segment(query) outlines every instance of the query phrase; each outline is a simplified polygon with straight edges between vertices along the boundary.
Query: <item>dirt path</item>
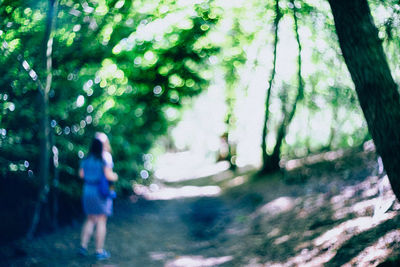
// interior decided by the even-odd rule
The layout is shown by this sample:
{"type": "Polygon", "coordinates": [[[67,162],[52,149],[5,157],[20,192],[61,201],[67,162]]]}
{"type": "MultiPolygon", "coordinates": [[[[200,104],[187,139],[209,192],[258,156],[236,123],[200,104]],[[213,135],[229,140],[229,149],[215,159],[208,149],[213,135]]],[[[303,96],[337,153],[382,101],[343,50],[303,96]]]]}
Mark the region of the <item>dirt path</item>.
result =
{"type": "MultiPolygon", "coordinates": [[[[248,182],[249,176],[245,175],[230,178],[218,176],[183,183],[169,184],[168,188],[161,184],[152,192],[148,192],[147,197],[154,200],[141,199],[134,203],[128,200],[118,200],[115,206],[115,215],[109,220],[106,247],[111,251],[112,259],[98,263],[93,256],[83,258],[76,255],[76,248],[79,243],[80,225],[64,228],[54,233],[21,245],[27,255],[8,260],[3,266],[164,266],[168,267],[211,266],[320,266],[324,264],[334,266],[359,263],[363,266],[374,266],[391,256],[397,256],[400,246],[399,213],[400,205],[396,202],[382,179],[374,175],[375,164],[372,158],[362,155],[350,166],[345,164],[349,159],[333,163],[333,169],[326,165],[300,169],[308,176],[306,181],[287,184],[278,175],[256,181],[248,182]],[[197,197],[183,194],[186,198],[172,198],[170,192],[206,189],[213,194],[197,197]],[[227,190],[213,190],[218,187],[227,190]]],[[[304,174],[294,172],[285,174],[286,181],[301,178],[304,174]]]]}
{"type": "MultiPolygon", "coordinates": [[[[118,202],[115,208],[115,215],[109,220],[106,247],[111,251],[112,259],[104,262],[96,262],[94,256],[82,257],[76,255],[76,249],[79,242],[80,225],[62,229],[56,233],[41,237],[28,244],[22,245],[29,256],[8,261],[4,266],[166,266],[187,266],[188,261],[204,262],[202,266],[210,266],[230,260],[232,257],[221,257],[220,254],[223,248],[218,248],[223,231],[227,224],[226,220],[229,216],[227,209],[222,201],[216,198],[184,199],[162,201],[151,201],[141,200],[136,203],[125,201],[118,202]],[[207,261],[213,265],[204,265],[207,261]],[[223,224],[217,226],[222,220],[223,224]],[[199,212],[204,214],[198,216],[199,212]],[[185,257],[187,254],[191,259],[185,257]]],[[[90,249],[93,253],[94,245],[92,241],[90,249]]]]}

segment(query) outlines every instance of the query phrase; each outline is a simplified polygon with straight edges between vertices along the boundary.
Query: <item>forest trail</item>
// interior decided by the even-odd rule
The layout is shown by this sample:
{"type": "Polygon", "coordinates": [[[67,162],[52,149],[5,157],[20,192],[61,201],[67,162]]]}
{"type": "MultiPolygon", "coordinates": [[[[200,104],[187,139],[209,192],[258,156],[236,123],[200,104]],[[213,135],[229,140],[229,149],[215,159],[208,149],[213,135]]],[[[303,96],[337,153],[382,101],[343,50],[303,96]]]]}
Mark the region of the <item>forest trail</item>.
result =
{"type": "Polygon", "coordinates": [[[137,201],[117,200],[115,207],[115,215],[109,220],[106,247],[111,253],[111,259],[103,262],[96,261],[93,255],[93,241],[90,248],[91,256],[81,257],[75,253],[79,243],[80,225],[65,227],[54,233],[40,237],[29,243],[20,241],[16,255],[3,262],[0,266],[164,266],[169,267],[210,266],[320,266],[324,264],[331,266],[352,265],[357,263],[363,266],[375,266],[389,257],[398,257],[400,240],[400,207],[384,179],[377,176],[377,166],[374,154],[361,152],[337,159],[308,164],[284,174],[285,183],[279,173],[266,179],[250,180],[251,172],[235,176],[224,173],[200,179],[160,184],[150,191],[143,188],[141,197],[137,201]],[[194,196],[184,192],[207,189],[208,195],[194,196]],[[173,198],[171,192],[182,192],[185,197],[173,198]]]}

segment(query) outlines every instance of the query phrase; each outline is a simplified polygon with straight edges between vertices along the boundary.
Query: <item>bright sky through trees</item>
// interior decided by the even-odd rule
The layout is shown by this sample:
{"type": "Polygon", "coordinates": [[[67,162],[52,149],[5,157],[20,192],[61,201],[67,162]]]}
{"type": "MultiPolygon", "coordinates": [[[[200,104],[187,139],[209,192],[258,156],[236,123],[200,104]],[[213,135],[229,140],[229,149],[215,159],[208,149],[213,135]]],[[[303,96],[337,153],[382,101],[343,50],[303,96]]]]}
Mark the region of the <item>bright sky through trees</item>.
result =
{"type": "MultiPolygon", "coordinates": [[[[287,146],[291,146],[311,140],[312,146],[316,148],[326,145],[330,138],[331,128],[334,118],[333,113],[337,112],[337,120],[341,121],[341,132],[351,136],[356,131],[366,127],[360,108],[356,106],[351,112],[345,107],[341,107],[336,111],[332,110],[328,95],[328,88],[338,85],[352,87],[351,81],[344,63],[340,58],[338,45],[335,41],[333,33],[326,28],[327,23],[333,23],[328,3],[323,1],[306,1],[318,6],[320,14],[316,14],[312,21],[303,14],[299,16],[299,32],[302,45],[302,71],[306,81],[306,87],[316,108],[311,111],[307,106],[301,105],[286,137],[287,146]],[[316,80],[316,84],[310,84],[310,79],[316,80]],[[313,90],[321,94],[312,94],[313,90]]],[[[214,31],[210,36],[217,36],[211,40],[223,45],[232,28],[234,18],[239,20],[243,31],[253,32],[254,36],[251,43],[242,45],[247,59],[246,63],[237,68],[239,76],[236,86],[237,101],[235,111],[237,118],[237,124],[232,135],[238,146],[238,165],[259,165],[262,122],[264,114],[264,102],[271,66],[272,58],[270,29],[272,18],[264,15],[261,19],[255,19],[259,10],[247,4],[243,1],[221,1],[217,2],[224,11],[224,15],[214,31]]],[[[217,62],[214,66],[213,83],[206,92],[196,100],[193,109],[186,111],[182,120],[172,132],[176,145],[183,150],[189,148],[196,153],[200,153],[210,161],[214,160],[212,151],[217,152],[220,146],[220,137],[225,130],[223,122],[226,110],[223,88],[226,86],[220,66],[217,62]],[[192,143],[193,135],[198,142],[192,143]]],[[[289,16],[285,16],[281,21],[279,33],[280,40],[278,44],[276,88],[293,83],[296,72],[297,45],[293,31],[293,19],[289,16]]],[[[277,97],[279,88],[272,92],[275,96],[269,108],[275,123],[281,120],[281,100],[277,97]]],[[[268,147],[272,149],[275,139],[275,131],[268,134],[268,147]]],[[[295,152],[296,156],[301,156],[308,152],[300,148],[295,152]]],[[[354,140],[350,137],[346,141],[349,146],[354,145],[354,140]]],[[[281,3],[281,8],[288,8],[286,1],[281,3]]],[[[229,51],[229,46],[222,48],[229,51]]]]}

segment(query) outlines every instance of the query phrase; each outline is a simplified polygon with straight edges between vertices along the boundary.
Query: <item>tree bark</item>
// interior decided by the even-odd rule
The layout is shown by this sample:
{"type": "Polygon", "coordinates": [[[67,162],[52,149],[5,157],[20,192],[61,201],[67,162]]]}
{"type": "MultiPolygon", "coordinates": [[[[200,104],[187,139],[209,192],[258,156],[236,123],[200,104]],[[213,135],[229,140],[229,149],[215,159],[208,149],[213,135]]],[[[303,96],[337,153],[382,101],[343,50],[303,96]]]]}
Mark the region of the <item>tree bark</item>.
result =
{"type": "Polygon", "coordinates": [[[330,4],[334,18],[335,24],[340,46],[347,66],[353,80],[360,104],[367,122],[368,128],[375,143],[377,152],[381,157],[392,187],[397,199],[400,199],[400,109],[400,98],[397,86],[392,77],[390,69],[378,35],[377,27],[374,24],[368,4],[366,0],[328,0],[330,4]]]}

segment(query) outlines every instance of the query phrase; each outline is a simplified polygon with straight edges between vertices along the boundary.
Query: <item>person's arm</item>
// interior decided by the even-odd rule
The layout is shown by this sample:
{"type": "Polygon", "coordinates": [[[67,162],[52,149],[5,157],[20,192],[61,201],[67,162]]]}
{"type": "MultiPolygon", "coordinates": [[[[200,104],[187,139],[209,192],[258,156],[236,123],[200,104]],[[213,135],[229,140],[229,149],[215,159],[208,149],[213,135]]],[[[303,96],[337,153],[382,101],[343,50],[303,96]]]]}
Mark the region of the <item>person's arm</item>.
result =
{"type": "Polygon", "coordinates": [[[118,180],[118,176],[113,170],[114,165],[111,153],[107,152],[108,151],[103,151],[104,168],[104,173],[108,181],[114,182],[118,180]]]}
{"type": "Polygon", "coordinates": [[[104,167],[104,173],[107,180],[114,182],[118,180],[118,176],[115,172],[114,173],[112,169],[108,167],[104,167]]]}
{"type": "Polygon", "coordinates": [[[80,168],[79,171],[79,177],[83,179],[84,177],[84,173],[83,168],[80,168]]]}

